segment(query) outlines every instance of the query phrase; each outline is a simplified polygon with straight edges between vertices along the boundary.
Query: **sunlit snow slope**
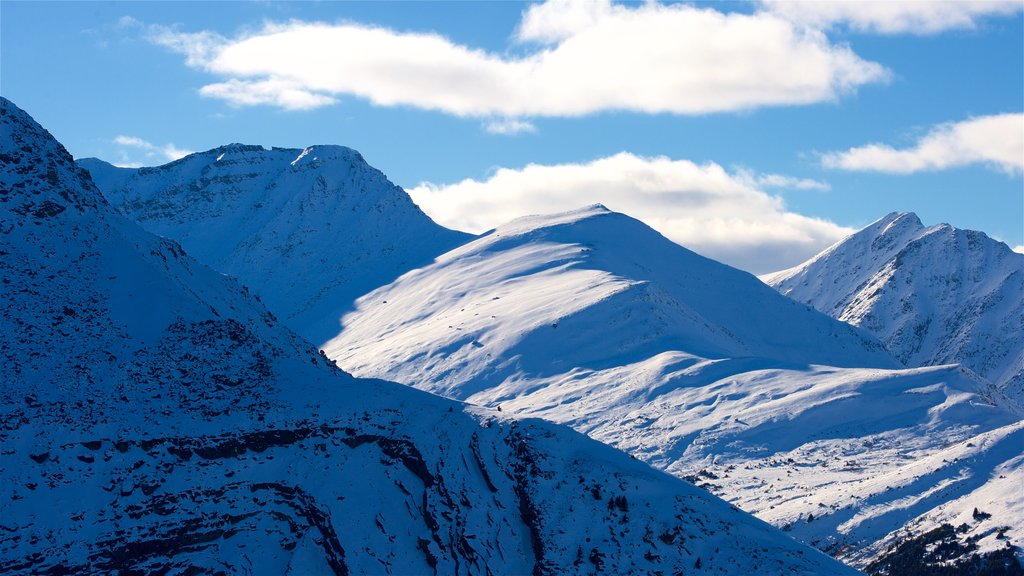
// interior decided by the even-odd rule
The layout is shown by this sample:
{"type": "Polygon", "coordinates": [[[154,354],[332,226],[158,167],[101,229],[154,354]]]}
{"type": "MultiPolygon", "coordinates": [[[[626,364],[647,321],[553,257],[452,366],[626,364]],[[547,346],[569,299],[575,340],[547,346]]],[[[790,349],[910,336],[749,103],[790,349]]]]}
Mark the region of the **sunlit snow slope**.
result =
{"type": "Polygon", "coordinates": [[[467,240],[470,236],[443,228],[425,216],[404,191],[366,163],[358,152],[341,146],[314,146],[301,150],[232,144],[186,157],[163,166],[137,169],[118,168],[96,159],[80,160],[110,203],[150,232],[178,241],[191,256],[221,272],[232,274],[253,290],[284,323],[317,344],[338,333],[339,320],[358,297],[467,240]]]}
{"type": "Polygon", "coordinates": [[[568,430],[536,420],[522,420],[448,401],[396,384],[355,379],[331,365],[289,330],[282,328],[240,285],[187,257],[178,245],[145,232],[109,207],[89,178],[51,136],[11,102],[0,98],[0,335],[0,484],[0,573],[65,573],[479,574],[656,573],[845,574],[851,571],[703,491],[568,430]]]}
{"type": "Polygon", "coordinates": [[[864,567],[904,534],[919,534],[945,522],[968,525],[958,537],[979,552],[1000,549],[1021,538],[1024,496],[1013,490],[1021,478],[1021,426],[999,396],[956,366],[902,371],[873,338],[776,293],[750,275],[706,259],[672,243],[637,221],[596,206],[569,213],[518,219],[359,299],[357,310],[344,319],[344,331],[325,346],[327,355],[358,375],[385,377],[459,399],[565,423],[679,476],[688,477],[820,548],[864,567]],[[981,521],[971,517],[975,505],[992,516],[981,521]]]}
{"type": "Polygon", "coordinates": [[[360,299],[357,312],[344,319],[344,331],[325,347],[329,355],[353,370],[387,373],[405,382],[420,377],[423,387],[461,399],[524,374],[532,377],[559,374],[573,368],[599,369],[628,364],[669,350],[681,350],[708,358],[758,357],[800,364],[815,362],[846,366],[897,367],[875,339],[775,293],[749,274],[698,255],[670,241],[637,220],[597,205],[578,211],[519,219],[438,258],[435,263],[402,276],[395,282],[360,299]]]}
{"type": "Polygon", "coordinates": [[[802,265],[764,277],[765,281],[789,297],[808,304],[829,315],[867,330],[879,338],[899,361],[910,367],[960,363],[993,382],[1024,407],[1024,256],[979,231],[957,229],[946,224],[925,227],[913,213],[892,213],[822,252],[802,265]]]}

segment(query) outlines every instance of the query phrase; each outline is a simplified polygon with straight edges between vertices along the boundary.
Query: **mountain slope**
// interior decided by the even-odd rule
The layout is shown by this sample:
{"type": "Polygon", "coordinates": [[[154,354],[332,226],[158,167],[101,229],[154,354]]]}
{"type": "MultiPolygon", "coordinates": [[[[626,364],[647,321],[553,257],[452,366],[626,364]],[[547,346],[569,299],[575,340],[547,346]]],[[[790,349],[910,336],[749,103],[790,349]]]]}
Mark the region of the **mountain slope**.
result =
{"type": "Polygon", "coordinates": [[[235,282],[193,261],[174,243],[150,235],[117,214],[59,144],[20,109],[0,97],[0,276],[6,296],[0,303],[0,363],[4,385],[0,390],[0,479],[10,492],[0,503],[0,571],[7,573],[146,573],[417,574],[694,572],[848,574],[850,570],[801,546],[779,532],[699,490],[574,433],[540,421],[519,420],[444,400],[393,383],[351,379],[278,323],[235,282]]]}
{"type": "Polygon", "coordinates": [[[401,381],[421,380],[426,389],[461,399],[520,374],[545,376],[574,367],[598,369],[636,361],[669,350],[681,350],[708,358],[757,357],[796,363],[828,363],[834,365],[896,367],[877,341],[804,306],[782,298],[748,274],[700,256],[673,243],[640,222],[598,205],[573,212],[519,219],[438,258],[433,264],[410,273],[359,300],[357,312],[345,318],[343,332],[324,347],[328,355],[353,371],[370,366],[401,381]]]}
{"type": "Polygon", "coordinates": [[[1024,401],[1024,257],[980,232],[957,229],[946,224],[925,227],[913,213],[892,213],[822,252],[802,265],[764,277],[764,281],[789,297],[808,304],[825,313],[866,330],[878,337],[899,361],[910,367],[960,363],[989,380],[1020,401],[1024,401]]]}
{"type": "Polygon", "coordinates": [[[186,157],[161,167],[135,169],[117,168],[96,159],[80,160],[109,201],[146,230],[179,242],[193,257],[221,272],[234,275],[253,290],[284,323],[314,342],[323,341],[337,333],[340,318],[356,298],[466,240],[470,236],[440,227],[423,214],[403,190],[392,184],[381,172],[369,166],[356,151],[340,146],[313,146],[302,150],[233,144],[186,157]]]}
{"type": "Polygon", "coordinates": [[[687,477],[806,541],[863,567],[886,554],[886,548],[907,534],[922,534],[935,519],[960,519],[964,506],[981,504],[993,516],[984,522],[972,521],[959,538],[976,540],[959,560],[969,563],[974,552],[997,552],[1022,537],[1021,494],[1000,501],[990,495],[1005,493],[1006,476],[1020,478],[1020,420],[972,376],[953,367],[901,372],[874,340],[797,303],[782,299],[756,279],[676,246],[634,220],[597,206],[570,213],[520,219],[458,248],[360,299],[341,334],[324,346],[326,354],[357,375],[382,377],[508,412],[562,422],[681,477],[687,477]],[[980,463],[974,467],[942,462],[969,454],[980,463]],[[996,526],[1011,526],[997,539],[996,526]]]}

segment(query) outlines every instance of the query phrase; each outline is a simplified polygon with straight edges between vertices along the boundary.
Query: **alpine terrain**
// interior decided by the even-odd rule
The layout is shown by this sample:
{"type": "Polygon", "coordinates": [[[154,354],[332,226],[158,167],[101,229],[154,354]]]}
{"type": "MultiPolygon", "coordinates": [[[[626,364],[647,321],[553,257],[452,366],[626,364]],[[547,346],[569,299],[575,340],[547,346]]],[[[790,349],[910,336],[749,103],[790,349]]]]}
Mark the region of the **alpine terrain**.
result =
{"type": "Polygon", "coordinates": [[[690,252],[633,219],[598,205],[571,212],[516,220],[451,251],[360,299],[338,336],[325,345],[326,355],[357,375],[386,378],[476,404],[564,423],[718,494],[821,549],[872,573],[896,574],[908,566],[967,574],[1002,566],[1013,572],[1024,528],[1024,495],[1021,491],[1024,425],[1002,396],[968,370],[953,366],[902,370],[873,336],[776,293],[755,277],[690,252]]]}
{"type": "Polygon", "coordinates": [[[78,164],[87,169],[109,202],[150,232],[178,241],[191,256],[219,271],[239,277],[287,325],[317,344],[338,333],[340,317],[349,310],[357,297],[471,238],[433,223],[411,200],[406,193],[365,162],[359,152],[340,146],[313,146],[305,149],[267,148],[260,146],[233,144],[189,156],[162,166],[138,169],[118,168],[97,159],[82,159],[78,164]]]}
{"type": "Polygon", "coordinates": [[[914,213],[892,213],[836,244],[801,265],[764,277],[765,281],[785,295],[808,304],[833,317],[862,328],[878,337],[902,364],[911,367],[958,363],[993,383],[1024,407],[1024,255],[1013,252],[1007,245],[977,231],[958,229],[946,224],[925,227],[914,213]]]}
{"type": "Polygon", "coordinates": [[[395,384],[350,377],[277,322],[240,284],[190,259],[176,243],[140,230],[106,202],[89,177],[45,130],[9,101],[0,98],[0,305],[0,480],[6,488],[0,503],[0,573],[313,574],[476,574],[653,573],[848,574],[852,571],[703,491],[559,426],[463,405],[395,384]]]}

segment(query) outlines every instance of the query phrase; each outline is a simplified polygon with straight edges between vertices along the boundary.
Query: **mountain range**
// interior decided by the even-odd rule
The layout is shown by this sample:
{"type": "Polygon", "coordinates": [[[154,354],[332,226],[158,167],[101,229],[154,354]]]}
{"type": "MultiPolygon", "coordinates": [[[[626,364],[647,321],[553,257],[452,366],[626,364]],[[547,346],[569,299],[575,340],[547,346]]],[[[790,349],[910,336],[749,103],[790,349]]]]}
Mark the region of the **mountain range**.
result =
{"type": "Polygon", "coordinates": [[[850,574],[851,570],[703,491],[560,426],[453,402],[390,382],[354,379],[285,327],[240,284],[192,259],[176,242],[147,233],[115,210],[59,143],[12,102],[0,98],[0,280],[4,284],[0,337],[4,387],[0,388],[0,479],[9,492],[0,501],[0,571],[7,573],[137,573],[426,574],[701,573],[850,574]]]}
{"type": "MultiPolygon", "coordinates": [[[[149,230],[181,242],[189,254],[250,286],[274,314],[322,349],[328,358],[358,377],[381,378],[492,409],[489,418],[537,417],[567,425],[722,497],[806,542],[870,573],[895,575],[906,569],[971,574],[1000,567],[1014,574],[1024,521],[1022,423],[1011,384],[969,362],[984,345],[966,345],[934,362],[923,361],[942,338],[921,338],[913,360],[885,333],[836,315],[811,300],[794,301],[748,274],[685,250],[636,220],[598,205],[558,214],[521,218],[475,238],[441,229],[352,150],[334,146],[282,150],[231,144],[157,168],[119,169],[95,160],[81,160],[115,208],[149,230]],[[328,218],[313,206],[344,206],[328,218]],[[387,202],[350,202],[376,193],[387,202]],[[315,158],[300,176],[290,173],[315,158]]],[[[972,232],[922,258],[901,257],[903,273],[923,283],[911,290],[918,310],[957,311],[973,288],[937,301],[929,291],[943,274],[947,285],[1005,286],[976,309],[1014,310],[1012,265],[1004,283],[1001,247],[988,247],[981,262],[967,249],[984,235],[972,232]],[[969,264],[945,272],[943,259],[969,264]]],[[[843,266],[810,273],[812,292],[849,294],[839,274],[857,269],[871,277],[879,262],[850,250],[843,266]]],[[[1010,365],[1022,332],[1008,317],[1006,355],[985,365],[1010,365]]],[[[988,329],[1001,319],[994,313],[970,325],[988,329]]],[[[899,318],[893,307],[875,312],[878,319],[899,318]]]]}

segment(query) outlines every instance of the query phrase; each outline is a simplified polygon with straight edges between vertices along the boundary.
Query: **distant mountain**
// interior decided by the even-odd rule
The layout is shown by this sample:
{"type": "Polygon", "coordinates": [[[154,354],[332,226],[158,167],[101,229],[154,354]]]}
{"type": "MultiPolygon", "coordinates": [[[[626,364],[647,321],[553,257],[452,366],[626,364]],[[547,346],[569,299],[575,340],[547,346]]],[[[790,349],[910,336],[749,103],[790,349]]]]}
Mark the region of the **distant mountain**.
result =
{"type": "Polygon", "coordinates": [[[391,183],[381,172],[369,166],[358,152],[341,146],[313,146],[302,150],[233,144],[188,156],[163,166],[137,169],[118,168],[97,159],[79,160],[111,203],[150,232],[178,241],[191,256],[221,272],[234,275],[253,290],[284,323],[317,344],[338,333],[340,317],[350,309],[355,298],[390,281],[409,269],[429,263],[435,256],[469,239],[469,235],[445,229],[428,218],[402,189],[391,183]]]}
{"type": "Polygon", "coordinates": [[[356,372],[366,366],[404,382],[417,381],[428,390],[461,399],[520,375],[546,376],[574,368],[599,369],[633,363],[673,349],[709,358],[758,357],[793,363],[885,367],[898,366],[874,338],[781,296],[749,274],[700,256],[674,243],[639,221],[597,205],[577,211],[518,219],[440,257],[435,261],[360,299],[357,312],[345,318],[344,331],[324,347],[330,356],[356,372]]]}
{"type": "Polygon", "coordinates": [[[814,545],[862,568],[892,556],[889,547],[954,521],[956,549],[941,561],[959,567],[979,562],[974,553],[1010,554],[1024,534],[1024,497],[1015,487],[1024,469],[1019,449],[1024,433],[1019,419],[970,374],[951,367],[902,371],[873,337],[777,294],[753,276],[689,252],[632,218],[594,206],[573,212],[519,219],[449,252],[360,299],[340,335],[324,346],[326,354],[357,375],[387,378],[452,397],[567,424],[665,470],[694,481],[814,545]],[[974,506],[990,515],[985,521],[972,518],[974,506]]]}
{"type": "Polygon", "coordinates": [[[177,244],[142,231],[109,206],[87,175],[48,133],[8,100],[0,98],[0,329],[0,480],[6,488],[0,507],[0,572],[19,574],[163,573],[386,574],[765,573],[851,574],[849,570],[710,495],[574,433],[540,421],[518,419],[448,401],[393,383],[352,379],[281,325],[238,284],[189,258],[177,244]]]}
{"type": "Polygon", "coordinates": [[[925,227],[914,213],[892,213],[822,252],[802,265],[764,277],[764,281],[789,297],[808,304],[829,315],[866,330],[877,336],[900,362],[910,367],[959,363],[999,386],[1019,402],[1024,402],[1024,256],[979,231],[957,229],[947,224],[925,227]]]}

